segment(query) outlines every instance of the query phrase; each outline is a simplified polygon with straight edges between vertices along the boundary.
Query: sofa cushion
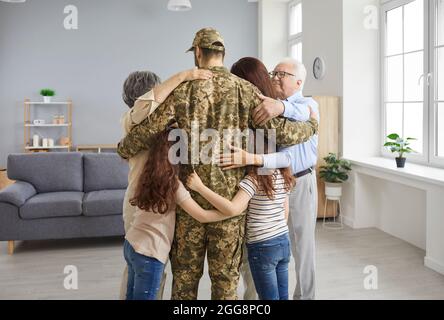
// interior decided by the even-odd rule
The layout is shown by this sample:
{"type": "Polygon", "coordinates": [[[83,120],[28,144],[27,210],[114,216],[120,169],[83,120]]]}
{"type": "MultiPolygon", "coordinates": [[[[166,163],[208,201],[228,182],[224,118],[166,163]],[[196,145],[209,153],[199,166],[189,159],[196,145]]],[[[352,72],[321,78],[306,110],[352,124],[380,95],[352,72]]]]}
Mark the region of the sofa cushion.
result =
{"type": "Polygon", "coordinates": [[[10,179],[28,182],[34,186],[38,193],[74,191],[83,191],[83,165],[81,153],[75,153],[56,152],[52,153],[18,154],[13,154],[8,156],[7,172],[10,179]]]}
{"type": "Polygon", "coordinates": [[[84,191],[88,192],[106,190],[117,190],[126,189],[128,184],[128,169],[129,171],[128,163],[120,158],[116,153],[105,153],[95,154],[91,153],[89,154],[84,154],[84,191]]]}
{"type": "Polygon", "coordinates": [[[22,219],[37,219],[42,218],[65,217],[80,216],[82,213],[82,206],[83,192],[55,192],[53,193],[46,193],[38,194],[28,200],[20,209],[19,214],[22,219]]]}
{"type": "Polygon", "coordinates": [[[18,207],[22,205],[30,198],[36,194],[35,188],[30,184],[26,182],[21,181],[17,181],[11,185],[0,191],[0,202],[4,202],[12,204],[18,207]]]}
{"type": "Polygon", "coordinates": [[[104,190],[102,191],[95,191],[85,194],[83,202],[83,214],[86,216],[101,216],[122,214],[123,209],[123,205],[125,190],[104,190]]]}

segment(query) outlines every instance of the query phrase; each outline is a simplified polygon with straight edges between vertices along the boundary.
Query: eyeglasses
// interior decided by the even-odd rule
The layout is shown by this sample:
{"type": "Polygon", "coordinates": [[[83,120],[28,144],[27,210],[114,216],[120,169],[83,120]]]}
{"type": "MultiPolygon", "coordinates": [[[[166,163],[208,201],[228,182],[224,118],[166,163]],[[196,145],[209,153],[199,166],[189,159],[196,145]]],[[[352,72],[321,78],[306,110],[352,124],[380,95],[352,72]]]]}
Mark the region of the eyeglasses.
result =
{"type": "Polygon", "coordinates": [[[286,77],[287,76],[293,76],[293,77],[296,75],[283,71],[271,71],[273,72],[269,72],[269,74],[271,78],[275,78],[277,75],[278,79],[282,79],[286,77]]]}

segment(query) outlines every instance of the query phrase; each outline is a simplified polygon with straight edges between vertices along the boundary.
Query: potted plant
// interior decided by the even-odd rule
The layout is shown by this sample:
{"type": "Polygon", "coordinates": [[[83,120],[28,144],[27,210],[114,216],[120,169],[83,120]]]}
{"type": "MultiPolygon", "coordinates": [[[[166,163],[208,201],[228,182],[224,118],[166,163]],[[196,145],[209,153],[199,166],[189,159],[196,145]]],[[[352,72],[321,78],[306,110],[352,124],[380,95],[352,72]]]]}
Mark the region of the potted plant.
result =
{"type": "Polygon", "coordinates": [[[403,168],[405,167],[406,159],[403,154],[406,154],[416,152],[411,148],[409,147],[410,143],[410,141],[417,140],[414,138],[407,138],[405,139],[400,137],[398,134],[395,133],[390,135],[386,137],[391,141],[386,142],[384,145],[386,147],[393,153],[398,153],[398,155],[400,156],[396,157],[397,168],[403,168]]]}
{"type": "Polygon", "coordinates": [[[336,155],[331,153],[326,157],[324,159],[326,165],[320,167],[320,176],[325,182],[325,193],[328,199],[335,200],[339,200],[342,194],[342,183],[349,179],[348,172],[351,171],[351,164],[348,160],[338,159],[336,155]]]}
{"type": "Polygon", "coordinates": [[[44,99],[44,103],[50,103],[51,101],[51,97],[55,96],[55,91],[51,89],[45,88],[40,91],[40,93],[43,97],[44,99]]]}

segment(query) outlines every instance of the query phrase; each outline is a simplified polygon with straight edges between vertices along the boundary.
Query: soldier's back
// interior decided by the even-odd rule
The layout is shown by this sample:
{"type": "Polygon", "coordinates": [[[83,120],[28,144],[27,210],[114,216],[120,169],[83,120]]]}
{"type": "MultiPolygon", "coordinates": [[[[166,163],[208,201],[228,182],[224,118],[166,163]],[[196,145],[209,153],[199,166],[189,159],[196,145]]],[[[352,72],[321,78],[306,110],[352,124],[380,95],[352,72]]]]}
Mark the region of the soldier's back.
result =
{"type": "MultiPolygon", "coordinates": [[[[178,102],[175,107],[176,118],[180,128],[185,130],[188,134],[189,154],[188,158],[191,163],[183,166],[181,176],[187,176],[193,169],[199,174],[203,182],[210,188],[221,195],[231,199],[237,191],[237,185],[245,174],[245,169],[237,169],[223,172],[217,165],[207,163],[201,158],[210,153],[202,154],[202,150],[207,151],[209,144],[213,143],[212,138],[207,138],[208,134],[218,134],[220,140],[219,149],[223,147],[223,139],[229,137],[228,132],[233,132],[237,129],[244,131],[250,127],[251,111],[261,102],[257,95],[260,91],[250,83],[230,73],[225,67],[212,67],[213,75],[212,80],[198,80],[185,83],[175,90],[174,94],[178,102]],[[195,159],[196,153],[191,152],[199,145],[199,159],[195,159]]],[[[195,193],[193,197],[204,206],[209,204],[195,193]]]]}

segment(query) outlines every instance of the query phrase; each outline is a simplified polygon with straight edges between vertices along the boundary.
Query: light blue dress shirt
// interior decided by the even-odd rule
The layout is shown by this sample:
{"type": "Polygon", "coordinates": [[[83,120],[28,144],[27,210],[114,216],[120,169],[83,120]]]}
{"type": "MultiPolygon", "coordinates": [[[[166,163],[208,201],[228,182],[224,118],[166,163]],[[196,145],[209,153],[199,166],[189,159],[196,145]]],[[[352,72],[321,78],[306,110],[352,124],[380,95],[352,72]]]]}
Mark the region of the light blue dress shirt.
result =
{"type": "MultiPolygon", "coordinates": [[[[264,168],[269,169],[286,168],[291,167],[293,174],[299,173],[316,165],[317,161],[318,135],[315,135],[308,141],[302,144],[280,149],[278,153],[269,154],[263,155],[264,168]]],[[[285,108],[283,115],[286,118],[292,121],[298,121],[305,122],[309,120],[310,116],[309,106],[317,114],[319,122],[319,107],[315,100],[303,96],[301,90],[294,95],[283,101],[285,108]]]]}

